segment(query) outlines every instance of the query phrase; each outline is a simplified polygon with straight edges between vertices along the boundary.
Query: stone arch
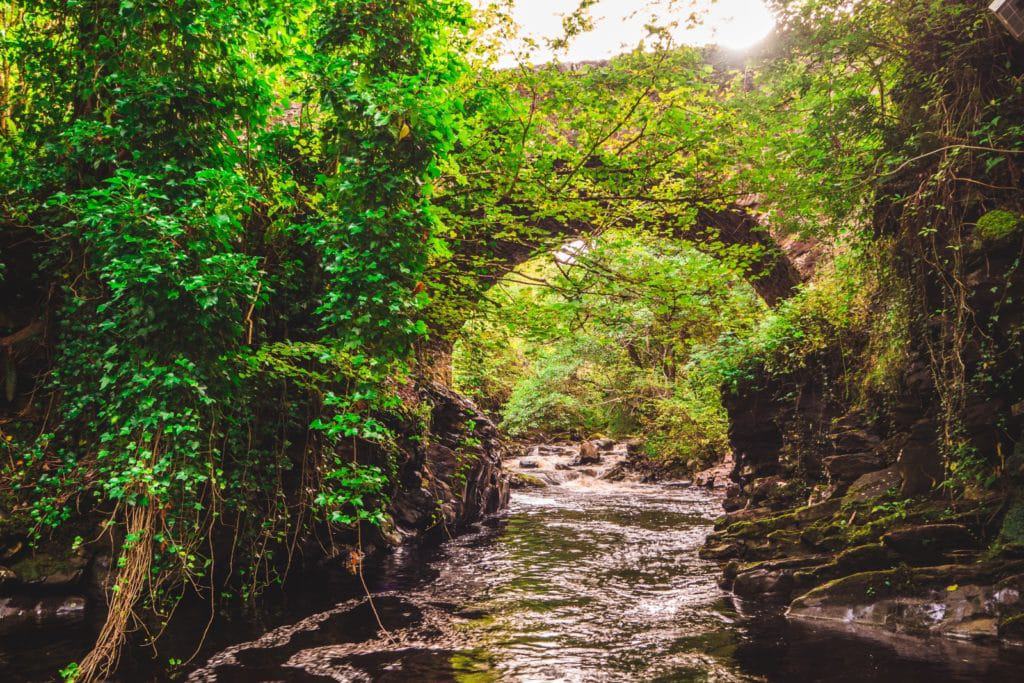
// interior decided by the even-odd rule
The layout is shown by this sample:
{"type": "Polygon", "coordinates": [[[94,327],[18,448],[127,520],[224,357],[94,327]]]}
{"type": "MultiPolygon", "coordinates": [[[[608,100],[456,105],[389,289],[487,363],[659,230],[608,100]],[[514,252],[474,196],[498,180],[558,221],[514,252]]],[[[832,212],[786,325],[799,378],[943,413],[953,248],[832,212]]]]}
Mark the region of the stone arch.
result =
{"type": "MultiPolygon", "coordinates": [[[[726,246],[743,246],[760,247],[763,255],[750,266],[749,279],[752,287],[770,307],[774,307],[794,294],[805,278],[787,252],[776,241],[757,216],[745,207],[737,204],[724,209],[699,208],[692,226],[671,236],[677,239],[690,239],[698,249],[713,237],[715,241],[726,246]]],[[[593,231],[593,226],[583,221],[564,223],[548,219],[535,222],[532,226],[537,239],[500,239],[466,252],[464,258],[486,254],[491,267],[479,276],[478,291],[480,295],[522,264],[544,251],[576,237],[584,237],[593,231]]],[[[430,337],[416,347],[416,363],[418,373],[430,380],[450,387],[452,379],[451,359],[454,342],[453,334],[459,326],[458,321],[453,326],[450,321],[446,329],[434,329],[430,337]]],[[[472,292],[467,298],[474,304],[472,292]]]]}

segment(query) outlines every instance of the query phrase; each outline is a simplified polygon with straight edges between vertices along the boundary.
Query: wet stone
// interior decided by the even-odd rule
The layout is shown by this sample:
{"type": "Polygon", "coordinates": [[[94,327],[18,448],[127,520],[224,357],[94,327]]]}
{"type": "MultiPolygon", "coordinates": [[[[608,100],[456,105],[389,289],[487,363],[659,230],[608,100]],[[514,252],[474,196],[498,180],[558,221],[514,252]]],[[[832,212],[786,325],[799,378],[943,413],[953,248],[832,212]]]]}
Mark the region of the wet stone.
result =
{"type": "Polygon", "coordinates": [[[0,635],[7,635],[35,628],[46,628],[76,624],[84,621],[86,608],[86,598],[79,596],[49,596],[38,598],[22,596],[0,598],[0,635]]]}

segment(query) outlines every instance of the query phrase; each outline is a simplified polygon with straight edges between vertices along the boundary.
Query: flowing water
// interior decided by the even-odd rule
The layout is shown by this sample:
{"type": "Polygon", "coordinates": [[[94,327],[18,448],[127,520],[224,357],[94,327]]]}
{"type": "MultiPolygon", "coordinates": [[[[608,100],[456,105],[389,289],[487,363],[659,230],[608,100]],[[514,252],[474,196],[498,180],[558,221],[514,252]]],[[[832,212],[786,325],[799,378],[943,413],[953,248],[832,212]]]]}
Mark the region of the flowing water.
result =
{"type": "Polygon", "coordinates": [[[720,507],[720,499],[702,489],[640,484],[613,484],[586,477],[562,485],[514,494],[508,512],[483,524],[476,531],[439,544],[403,548],[389,557],[372,578],[373,606],[386,630],[382,632],[366,597],[345,600],[325,611],[271,630],[256,639],[221,650],[188,676],[188,681],[317,681],[876,681],[1022,681],[1024,658],[1017,652],[964,644],[887,636],[874,641],[787,623],[775,612],[745,612],[716,586],[717,567],[696,554],[720,507]]]}

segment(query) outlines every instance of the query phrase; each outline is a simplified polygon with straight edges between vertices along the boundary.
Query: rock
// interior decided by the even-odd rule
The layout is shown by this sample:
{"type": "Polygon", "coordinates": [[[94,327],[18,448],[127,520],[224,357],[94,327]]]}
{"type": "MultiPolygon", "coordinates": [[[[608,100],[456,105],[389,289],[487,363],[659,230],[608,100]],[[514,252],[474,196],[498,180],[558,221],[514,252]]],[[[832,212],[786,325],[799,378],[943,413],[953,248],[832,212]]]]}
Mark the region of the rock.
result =
{"type": "Polygon", "coordinates": [[[579,455],[574,463],[576,466],[587,465],[594,465],[602,463],[602,457],[595,442],[584,442],[580,447],[579,455]]]}
{"type": "Polygon", "coordinates": [[[843,499],[844,503],[859,502],[875,499],[886,493],[889,489],[898,487],[902,480],[898,467],[894,465],[888,468],[862,475],[851,484],[843,499]]]}
{"type": "Polygon", "coordinates": [[[435,496],[420,488],[411,491],[407,491],[401,496],[393,500],[391,506],[391,513],[398,526],[406,531],[425,529],[429,524],[431,518],[437,507],[435,496]]]}
{"type": "Polygon", "coordinates": [[[0,635],[7,635],[35,628],[45,628],[70,625],[84,622],[86,607],[86,598],[79,596],[47,596],[38,598],[22,596],[0,598],[0,635]]]}
{"type": "Polygon", "coordinates": [[[742,555],[742,547],[739,543],[727,542],[712,545],[706,544],[702,546],[699,552],[699,556],[704,559],[725,560],[740,558],[742,555]]]}
{"type": "Polygon", "coordinates": [[[878,470],[882,464],[878,456],[869,452],[861,452],[827,457],[822,460],[823,466],[830,480],[834,482],[851,482],[868,473],[878,470]]]}
{"type": "Polygon", "coordinates": [[[830,440],[834,452],[838,454],[845,454],[858,453],[872,450],[880,443],[881,439],[876,435],[870,433],[862,429],[850,429],[837,434],[833,434],[830,440]]]}
{"type": "Polygon", "coordinates": [[[807,505],[815,505],[830,500],[840,491],[841,487],[837,484],[815,484],[812,488],[807,500],[807,505]]]}
{"type": "Polygon", "coordinates": [[[914,423],[910,430],[910,435],[901,448],[897,463],[902,479],[901,492],[906,498],[926,493],[931,490],[943,480],[943,466],[936,442],[936,428],[933,421],[925,419],[914,423]]]}
{"type": "Polygon", "coordinates": [[[751,506],[763,505],[774,510],[779,510],[800,503],[799,487],[794,483],[779,476],[770,476],[753,481],[747,492],[747,498],[751,506]]]}
{"type": "Polygon", "coordinates": [[[84,548],[66,551],[37,549],[10,564],[8,569],[15,575],[17,582],[30,586],[53,588],[71,586],[79,581],[89,563],[89,557],[84,548]]]}
{"type": "Polygon", "coordinates": [[[841,500],[834,499],[811,505],[805,506],[794,511],[793,516],[796,521],[802,523],[807,523],[816,521],[830,517],[836,513],[841,507],[841,500]]]}
{"type": "Polygon", "coordinates": [[[431,444],[402,463],[400,476],[401,484],[391,497],[392,516],[401,527],[403,522],[418,531],[430,526],[438,511],[438,499],[442,500],[441,511],[448,523],[449,530],[457,530],[475,522],[507,505],[510,488],[507,473],[502,470],[502,458],[507,456],[508,448],[491,419],[480,411],[472,402],[443,384],[428,383],[416,385],[416,398],[430,409],[431,444]]]}
{"type": "Polygon", "coordinates": [[[863,572],[832,581],[793,600],[787,612],[788,618],[831,622],[853,626],[926,635],[932,634],[964,639],[991,638],[1014,632],[1014,619],[1024,611],[1021,596],[1024,591],[1024,576],[1018,574],[997,582],[995,578],[1006,573],[1010,565],[985,565],[968,567],[949,565],[922,569],[895,569],[863,572]]]}
{"type": "Polygon", "coordinates": [[[598,451],[603,452],[611,451],[615,449],[616,443],[614,440],[605,438],[591,440],[591,443],[595,445],[598,451]]]}
{"type": "Polygon", "coordinates": [[[26,546],[25,538],[21,536],[14,536],[16,537],[6,539],[0,543],[0,562],[6,562],[14,558],[22,552],[26,546]]]}
{"type": "Polygon", "coordinates": [[[738,496],[728,496],[723,500],[722,507],[727,513],[735,512],[744,508],[747,502],[745,498],[738,496]]]}
{"type": "Polygon", "coordinates": [[[910,564],[926,564],[940,561],[948,551],[977,548],[978,542],[963,525],[955,524],[933,524],[909,527],[888,532],[881,538],[885,548],[895,553],[910,564]]]}
{"type": "Polygon", "coordinates": [[[575,454],[576,449],[570,446],[565,446],[553,444],[541,444],[528,447],[523,454],[527,457],[538,457],[542,458],[555,457],[567,457],[575,454]]]}
{"type": "Polygon", "coordinates": [[[745,509],[729,512],[715,520],[714,527],[717,530],[725,529],[738,522],[749,521],[755,520],[772,514],[767,508],[748,508],[745,509]]]}
{"type": "Polygon", "coordinates": [[[635,439],[625,442],[625,448],[627,457],[631,459],[635,459],[643,456],[644,443],[642,440],[635,439]]]}
{"type": "Polygon", "coordinates": [[[537,469],[541,466],[536,460],[530,459],[523,459],[525,460],[520,460],[518,464],[521,469],[537,469]]]}
{"type": "Polygon", "coordinates": [[[764,568],[758,568],[753,570],[738,573],[732,584],[732,590],[737,596],[748,599],[755,598],[770,600],[774,599],[778,600],[788,598],[794,586],[793,576],[791,572],[783,570],[772,571],[764,568]]]}
{"type": "Polygon", "coordinates": [[[998,633],[1000,638],[1016,644],[1024,644],[1024,612],[1005,618],[998,624],[998,633]]]}
{"type": "Polygon", "coordinates": [[[730,484],[729,476],[734,466],[734,462],[731,455],[717,465],[699,472],[694,477],[694,483],[698,486],[711,489],[726,489],[730,484]]]}
{"type": "Polygon", "coordinates": [[[538,488],[544,488],[549,485],[546,481],[539,477],[524,473],[512,473],[510,480],[510,484],[511,488],[519,490],[523,489],[538,488]]]}
{"type": "Polygon", "coordinates": [[[835,563],[839,570],[845,573],[853,573],[890,568],[894,565],[895,557],[881,543],[872,543],[853,547],[842,551],[835,557],[835,563]]]}
{"type": "MultiPolygon", "coordinates": [[[[96,604],[105,604],[111,594],[111,589],[116,581],[117,569],[109,551],[101,551],[93,559],[89,567],[84,584],[87,597],[96,604]]],[[[394,520],[389,516],[385,516],[385,521],[381,524],[382,531],[387,530],[394,533],[392,546],[401,542],[401,537],[395,529],[394,520]]]]}

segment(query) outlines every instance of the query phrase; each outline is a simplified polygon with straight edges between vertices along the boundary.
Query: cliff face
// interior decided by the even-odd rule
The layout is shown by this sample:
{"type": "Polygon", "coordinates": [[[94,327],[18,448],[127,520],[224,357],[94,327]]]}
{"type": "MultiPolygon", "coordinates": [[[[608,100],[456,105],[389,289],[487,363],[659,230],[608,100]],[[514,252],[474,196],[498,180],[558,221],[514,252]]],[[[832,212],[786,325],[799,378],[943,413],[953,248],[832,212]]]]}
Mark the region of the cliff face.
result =
{"type": "Polygon", "coordinates": [[[965,260],[967,299],[975,324],[955,360],[934,352],[948,321],[934,316],[923,323],[934,335],[919,337],[901,373],[899,391],[885,400],[852,399],[844,380],[864,371],[831,348],[808,360],[800,371],[778,376],[761,367],[726,397],[735,461],[726,509],[703,553],[724,563],[723,585],[743,598],[789,603],[789,616],[882,629],[1021,641],[1024,606],[1020,590],[1024,575],[1024,507],[1021,496],[1024,473],[1021,409],[1020,299],[1024,286],[1017,264],[1024,248],[1020,234],[994,242],[975,241],[965,260]],[[959,451],[942,448],[949,388],[942,386],[945,363],[963,363],[964,390],[957,416],[959,451]],[[989,477],[968,481],[964,462],[990,473],[989,477]]]}

